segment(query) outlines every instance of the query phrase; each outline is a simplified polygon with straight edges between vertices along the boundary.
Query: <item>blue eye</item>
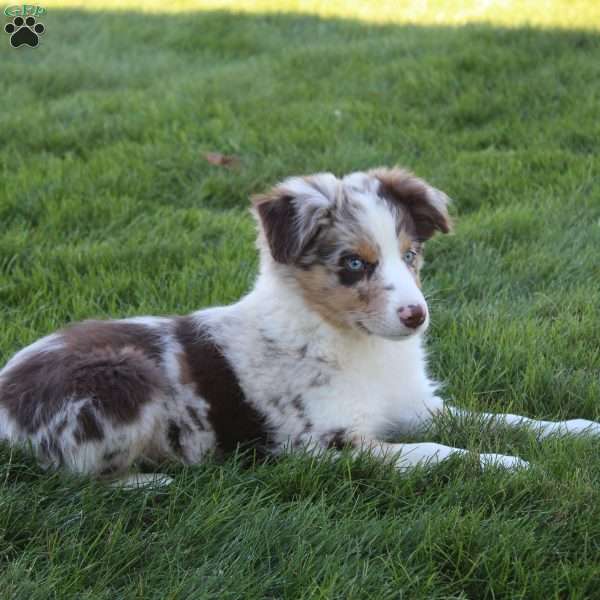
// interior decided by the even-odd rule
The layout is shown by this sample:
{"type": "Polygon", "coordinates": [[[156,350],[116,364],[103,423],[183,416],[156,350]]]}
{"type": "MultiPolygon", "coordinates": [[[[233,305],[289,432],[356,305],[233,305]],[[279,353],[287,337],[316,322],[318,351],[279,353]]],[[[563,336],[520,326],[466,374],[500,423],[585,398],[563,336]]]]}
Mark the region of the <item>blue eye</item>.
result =
{"type": "Polygon", "coordinates": [[[410,251],[405,252],[403,256],[403,260],[409,265],[413,264],[416,258],[417,254],[412,250],[408,250],[410,251]]]}
{"type": "Polygon", "coordinates": [[[356,256],[350,256],[345,259],[344,263],[346,268],[351,271],[360,271],[365,268],[365,264],[363,260],[356,256]]]}

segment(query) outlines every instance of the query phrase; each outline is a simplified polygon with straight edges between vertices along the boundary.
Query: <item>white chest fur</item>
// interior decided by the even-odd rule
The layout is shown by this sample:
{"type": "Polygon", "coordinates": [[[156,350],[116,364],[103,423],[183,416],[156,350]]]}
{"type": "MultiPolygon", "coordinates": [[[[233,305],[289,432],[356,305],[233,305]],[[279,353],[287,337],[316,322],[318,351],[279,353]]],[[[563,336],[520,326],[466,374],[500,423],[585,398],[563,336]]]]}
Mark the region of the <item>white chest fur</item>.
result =
{"type": "Polygon", "coordinates": [[[403,341],[390,341],[357,333],[340,332],[309,312],[294,292],[286,294],[286,288],[279,285],[275,294],[264,278],[249,295],[233,306],[202,311],[197,315],[210,326],[236,372],[247,399],[265,415],[279,443],[312,432],[344,430],[365,438],[378,438],[387,432],[412,428],[430,412],[440,409],[442,402],[435,397],[435,388],[425,372],[425,355],[420,336],[414,336],[403,341]]]}

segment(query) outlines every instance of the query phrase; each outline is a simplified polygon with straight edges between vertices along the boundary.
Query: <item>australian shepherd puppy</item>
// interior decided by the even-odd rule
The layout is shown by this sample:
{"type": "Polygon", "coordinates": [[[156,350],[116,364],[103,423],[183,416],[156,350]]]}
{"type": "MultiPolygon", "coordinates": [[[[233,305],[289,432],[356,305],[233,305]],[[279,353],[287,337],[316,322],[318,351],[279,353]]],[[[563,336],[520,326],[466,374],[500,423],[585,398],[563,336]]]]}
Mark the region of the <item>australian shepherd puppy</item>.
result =
{"type": "MultiPolygon", "coordinates": [[[[433,443],[393,444],[385,441],[390,432],[405,432],[422,428],[445,407],[427,373],[423,338],[430,316],[420,283],[424,243],[437,232],[449,232],[448,196],[403,169],[378,169],[338,178],[328,173],[286,179],[267,193],[252,198],[259,231],[260,272],[252,291],[232,306],[208,308],[179,318],[144,317],[110,321],[83,321],[43,338],[17,353],[0,372],[0,438],[31,447],[43,465],[101,477],[122,478],[139,462],[174,460],[195,465],[211,452],[229,452],[252,445],[260,452],[280,454],[284,449],[318,450],[356,448],[391,457],[399,469],[467,452],[433,443]]],[[[600,432],[600,425],[590,421],[544,422],[508,415],[495,415],[503,424],[534,426],[539,433],[600,432]]],[[[525,462],[509,455],[479,454],[482,465],[525,466],[525,462]]]]}

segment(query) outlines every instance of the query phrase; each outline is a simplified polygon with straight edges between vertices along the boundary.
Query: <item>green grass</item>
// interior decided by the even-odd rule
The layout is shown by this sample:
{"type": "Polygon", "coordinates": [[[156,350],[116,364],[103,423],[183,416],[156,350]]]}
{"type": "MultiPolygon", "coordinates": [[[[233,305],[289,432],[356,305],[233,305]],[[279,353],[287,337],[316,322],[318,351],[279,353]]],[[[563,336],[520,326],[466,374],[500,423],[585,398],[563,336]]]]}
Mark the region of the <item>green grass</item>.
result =
{"type": "MultiPolygon", "coordinates": [[[[183,313],[207,305],[233,301],[250,287],[256,268],[248,195],[287,175],[325,170],[341,173],[382,164],[405,164],[455,198],[456,234],[430,243],[424,279],[434,318],[428,339],[432,373],[445,383],[443,395],[461,405],[548,418],[600,418],[600,40],[594,2],[579,2],[588,32],[470,24],[465,27],[403,25],[391,15],[387,24],[312,15],[184,10],[197,4],[178,2],[174,13],[136,12],[132,7],[86,11],[49,5],[44,42],[38,49],[10,50],[6,37],[1,40],[0,135],[0,261],[1,351],[3,357],[69,321],[90,317],[183,313]],[[210,165],[202,157],[208,150],[238,155],[242,164],[234,171],[210,165]]],[[[330,463],[299,457],[247,468],[235,461],[186,469],[172,467],[176,482],[162,493],[130,493],[39,470],[27,455],[0,447],[0,597],[5,598],[544,598],[600,598],[600,459],[598,440],[552,439],[539,444],[525,432],[485,432],[472,421],[462,426],[442,422],[425,439],[523,456],[537,467],[526,473],[479,472],[469,463],[456,462],[402,476],[367,459],[330,463]]]]}

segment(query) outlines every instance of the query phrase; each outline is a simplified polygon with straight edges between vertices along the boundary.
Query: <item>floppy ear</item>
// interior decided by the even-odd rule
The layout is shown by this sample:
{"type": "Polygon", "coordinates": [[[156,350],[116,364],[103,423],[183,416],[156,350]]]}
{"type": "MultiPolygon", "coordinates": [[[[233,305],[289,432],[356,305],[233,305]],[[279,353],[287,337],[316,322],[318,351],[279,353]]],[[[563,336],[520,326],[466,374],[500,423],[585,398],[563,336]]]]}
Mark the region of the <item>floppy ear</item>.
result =
{"type": "Polygon", "coordinates": [[[337,195],[339,182],[334,175],[326,173],[305,177],[294,177],[286,180],[265,194],[252,197],[253,211],[257,216],[272,255],[277,262],[287,264],[296,263],[316,235],[321,227],[330,221],[330,211],[337,195]]]}
{"type": "Polygon", "coordinates": [[[451,230],[452,224],[448,211],[449,198],[445,193],[431,186],[426,182],[406,170],[399,168],[386,169],[380,168],[367,172],[379,181],[379,195],[407,210],[414,222],[417,237],[422,241],[430,239],[436,231],[447,233],[451,230]]]}

